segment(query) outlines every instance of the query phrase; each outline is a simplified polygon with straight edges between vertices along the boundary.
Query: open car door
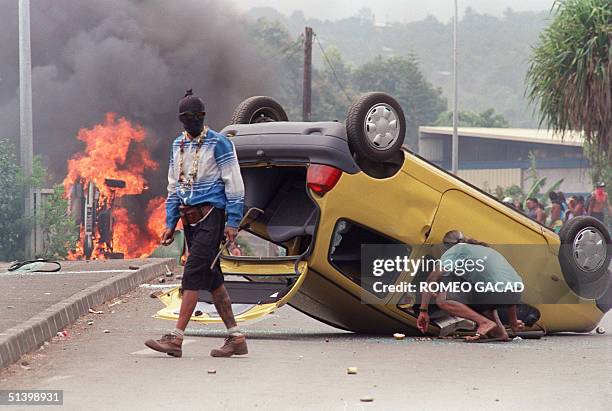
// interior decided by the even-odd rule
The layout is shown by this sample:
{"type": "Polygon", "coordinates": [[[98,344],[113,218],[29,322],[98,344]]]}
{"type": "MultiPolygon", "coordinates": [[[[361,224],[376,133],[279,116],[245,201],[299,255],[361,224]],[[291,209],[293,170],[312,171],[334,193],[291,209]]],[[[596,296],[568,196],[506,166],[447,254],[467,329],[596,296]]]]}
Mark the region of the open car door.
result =
{"type": "MultiPolygon", "coordinates": [[[[232,302],[232,307],[236,321],[240,322],[258,319],[287,303],[295,294],[305,279],[308,269],[307,264],[302,255],[285,257],[238,257],[226,255],[221,255],[221,266],[224,276],[241,276],[239,280],[225,281],[225,286],[232,302]]],[[[200,290],[198,302],[190,320],[204,323],[223,323],[213,303],[211,294],[207,291],[200,290]]],[[[180,292],[178,287],[157,296],[166,306],[155,314],[154,318],[173,320],[178,318],[181,302],[180,292]]]]}

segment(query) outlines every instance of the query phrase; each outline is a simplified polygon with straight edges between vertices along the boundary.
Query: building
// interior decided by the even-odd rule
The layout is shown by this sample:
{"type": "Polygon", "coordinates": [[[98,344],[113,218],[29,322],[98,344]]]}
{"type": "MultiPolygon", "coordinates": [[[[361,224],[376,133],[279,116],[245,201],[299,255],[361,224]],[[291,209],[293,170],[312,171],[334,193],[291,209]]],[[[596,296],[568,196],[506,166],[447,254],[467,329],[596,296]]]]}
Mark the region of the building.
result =
{"type": "MultiPolygon", "coordinates": [[[[530,152],[535,155],[538,177],[547,177],[546,187],[562,178],[564,178],[559,190],[567,194],[586,194],[592,192],[589,164],[583,153],[583,138],[577,133],[567,135],[563,138],[547,130],[535,129],[458,127],[459,143],[459,164],[458,176],[485,190],[493,190],[498,186],[505,188],[516,184],[526,192],[531,186],[532,182],[527,173],[531,164],[530,152]]],[[[419,153],[423,157],[447,170],[451,170],[452,127],[419,127],[419,153]]]]}

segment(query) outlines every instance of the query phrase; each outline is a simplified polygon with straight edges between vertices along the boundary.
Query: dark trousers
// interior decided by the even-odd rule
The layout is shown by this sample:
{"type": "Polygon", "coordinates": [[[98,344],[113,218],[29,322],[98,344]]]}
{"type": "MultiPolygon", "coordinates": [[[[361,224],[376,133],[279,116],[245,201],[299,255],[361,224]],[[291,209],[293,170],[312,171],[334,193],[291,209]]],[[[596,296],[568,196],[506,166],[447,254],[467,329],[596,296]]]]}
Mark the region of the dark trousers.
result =
{"type": "Polygon", "coordinates": [[[204,290],[211,291],[217,289],[224,281],[219,260],[211,270],[210,266],[219,249],[222,240],[224,235],[225,219],[225,214],[224,209],[214,208],[206,218],[194,226],[186,225],[184,228],[189,254],[185,266],[182,282],[182,289],[187,290],[204,290]]]}

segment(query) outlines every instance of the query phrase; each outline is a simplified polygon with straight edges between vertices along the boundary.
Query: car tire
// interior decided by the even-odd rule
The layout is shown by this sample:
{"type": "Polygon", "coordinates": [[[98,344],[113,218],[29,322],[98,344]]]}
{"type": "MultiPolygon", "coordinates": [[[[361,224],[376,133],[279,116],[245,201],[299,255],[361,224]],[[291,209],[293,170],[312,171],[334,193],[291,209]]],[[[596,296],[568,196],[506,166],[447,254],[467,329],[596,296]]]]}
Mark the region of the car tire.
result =
{"type": "Polygon", "coordinates": [[[590,299],[600,298],[606,291],[609,280],[608,272],[612,255],[612,250],[610,234],[602,222],[592,217],[580,216],[572,219],[564,224],[559,234],[561,242],[559,253],[559,258],[564,277],[570,288],[580,297],[590,299]]]}
{"type": "Polygon", "coordinates": [[[405,138],[406,122],[403,111],[399,103],[390,95],[380,92],[371,92],[360,96],[349,108],[346,121],[346,130],[349,147],[353,155],[367,161],[378,162],[390,160],[400,151],[405,138]]]}
{"type": "Polygon", "coordinates": [[[269,122],[288,121],[288,117],[284,109],[277,101],[270,97],[266,96],[253,96],[242,101],[235,109],[231,119],[231,124],[251,124],[269,122]]]}

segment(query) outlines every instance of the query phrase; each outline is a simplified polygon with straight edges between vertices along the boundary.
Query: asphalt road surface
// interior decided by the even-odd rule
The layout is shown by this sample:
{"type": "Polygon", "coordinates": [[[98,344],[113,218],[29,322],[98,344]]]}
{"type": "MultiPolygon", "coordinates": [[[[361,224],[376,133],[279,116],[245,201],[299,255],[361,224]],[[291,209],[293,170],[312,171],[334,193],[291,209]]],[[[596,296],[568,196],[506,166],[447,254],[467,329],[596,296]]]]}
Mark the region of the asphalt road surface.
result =
{"type": "MultiPolygon", "coordinates": [[[[247,332],[250,354],[243,358],[218,359],[209,357],[209,351],[223,342],[223,329],[218,326],[195,325],[187,330],[183,358],[176,359],[149,350],[142,344],[147,338],[158,337],[173,326],[171,322],[153,319],[151,315],[161,307],[161,302],[148,297],[151,290],[139,289],[100,308],[105,313],[83,317],[68,330],[68,337],[57,337],[43,348],[0,373],[0,389],[64,389],[64,409],[76,410],[171,409],[241,410],[246,409],[275,410],[358,410],[455,409],[459,410],[492,409],[608,410],[612,401],[612,335],[567,335],[492,344],[468,344],[458,341],[417,339],[394,340],[391,336],[369,337],[342,332],[317,322],[287,306],[255,323],[243,327],[247,332]],[[357,375],[347,375],[347,367],[358,367],[357,375]],[[361,402],[369,396],[372,402],[361,402]]],[[[602,324],[612,331],[612,318],[609,314],[602,324]]],[[[11,407],[5,409],[34,410],[35,406],[11,407]]],[[[61,407],[38,407],[49,411],[61,407]]]]}

